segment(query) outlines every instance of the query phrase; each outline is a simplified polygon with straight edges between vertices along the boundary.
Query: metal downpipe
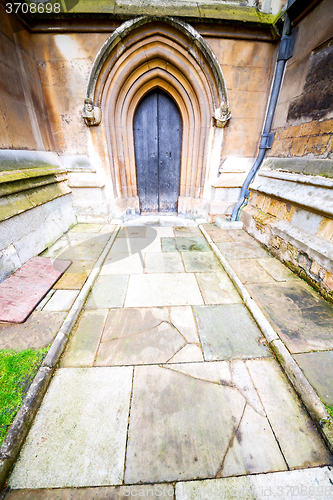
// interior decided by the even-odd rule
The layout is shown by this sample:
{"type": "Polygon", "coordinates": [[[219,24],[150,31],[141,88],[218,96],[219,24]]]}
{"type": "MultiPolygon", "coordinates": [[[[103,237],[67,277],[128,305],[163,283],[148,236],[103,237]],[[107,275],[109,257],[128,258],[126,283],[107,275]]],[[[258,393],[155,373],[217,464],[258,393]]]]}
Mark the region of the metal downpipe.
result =
{"type": "Polygon", "coordinates": [[[292,53],[290,43],[291,22],[288,13],[289,6],[292,0],[289,0],[285,17],[279,51],[271,94],[263,131],[261,137],[261,141],[259,147],[259,152],[257,157],[246,178],[241,190],[239,199],[232,212],[231,221],[239,220],[242,208],[247,204],[247,199],[249,196],[249,192],[248,187],[253,180],[262,163],[267,149],[268,149],[272,146],[273,136],[270,132],[271,127],[279,95],[285,67],[286,61],[291,57],[292,53]]]}

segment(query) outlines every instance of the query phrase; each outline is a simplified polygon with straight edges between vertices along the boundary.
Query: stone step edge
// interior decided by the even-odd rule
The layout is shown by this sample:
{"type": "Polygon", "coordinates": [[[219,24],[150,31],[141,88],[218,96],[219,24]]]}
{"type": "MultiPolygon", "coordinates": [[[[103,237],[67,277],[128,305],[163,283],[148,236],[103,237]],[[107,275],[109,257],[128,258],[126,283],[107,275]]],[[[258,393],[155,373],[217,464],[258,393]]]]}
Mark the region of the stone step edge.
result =
{"type": "Polygon", "coordinates": [[[76,322],[88,296],[100,272],[102,266],[116,238],[120,228],[119,223],[106,243],[106,244],[91,272],[68,313],[51,346],[43,362],[38,370],[19,410],[9,429],[0,449],[0,491],[4,487],[13,466],[18,456],[25,439],[32,425],[34,419],[45,394],[57,364],[64,350],[72,330],[76,322]]]}
{"type": "Polygon", "coordinates": [[[199,228],[203,234],[241,296],[245,304],[255,320],[285,373],[288,379],[303,403],[312,419],[316,422],[317,427],[320,432],[330,451],[333,453],[333,420],[327,411],[324,405],[280,338],[264,315],[224,256],[220,250],[213,241],[203,226],[199,223],[199,228]]]}

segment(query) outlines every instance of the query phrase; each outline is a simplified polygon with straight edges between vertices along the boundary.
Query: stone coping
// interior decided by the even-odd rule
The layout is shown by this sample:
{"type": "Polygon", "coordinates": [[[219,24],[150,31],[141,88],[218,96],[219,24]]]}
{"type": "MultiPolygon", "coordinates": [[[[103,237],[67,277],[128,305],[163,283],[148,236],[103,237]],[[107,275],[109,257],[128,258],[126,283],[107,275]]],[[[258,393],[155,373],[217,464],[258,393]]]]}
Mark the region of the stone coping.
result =
{"type": "Polygon", "coordinates": [[[325,159],[304,157],[300,158],[283,158],[269,157],[264,160],[260,174],[262,169],[279,170],[296,174],[300,174],[326,177],[333,178],[333,159],[325,159]]]}

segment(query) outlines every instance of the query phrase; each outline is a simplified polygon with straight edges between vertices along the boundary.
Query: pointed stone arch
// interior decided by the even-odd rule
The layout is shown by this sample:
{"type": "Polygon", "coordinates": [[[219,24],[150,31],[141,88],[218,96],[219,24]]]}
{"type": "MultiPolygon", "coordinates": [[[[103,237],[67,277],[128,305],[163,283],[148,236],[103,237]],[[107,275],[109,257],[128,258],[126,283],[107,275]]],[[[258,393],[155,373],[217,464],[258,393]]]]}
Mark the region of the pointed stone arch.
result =
{"type": "MultiPolygon", "coordinates": [[[[171,96],[177,104],[181,114],[183,125],[180,184],[180,198],[201,198],[214,140],[213,125],[223,125],[230,117],[226,87],[223,75],[218,62],[206,41],[189,25],[173,18],[140,17],[122,24],[105,42],[98,53],[91,69],[87,86],[86,99],[92,101],[95,107],[100,109],[102,113],[101,127],[107,144],[114,197],[124,199],[136,197],[138,206],[133,127],[133,121],[136,108],[143,97],[154,88],[160,88],[171,96]]],[[[181,212],[184,204],[180,203],[179,209],[181,212]]],[[[100,124],[95,121],[93,125],[100,124]]]]}

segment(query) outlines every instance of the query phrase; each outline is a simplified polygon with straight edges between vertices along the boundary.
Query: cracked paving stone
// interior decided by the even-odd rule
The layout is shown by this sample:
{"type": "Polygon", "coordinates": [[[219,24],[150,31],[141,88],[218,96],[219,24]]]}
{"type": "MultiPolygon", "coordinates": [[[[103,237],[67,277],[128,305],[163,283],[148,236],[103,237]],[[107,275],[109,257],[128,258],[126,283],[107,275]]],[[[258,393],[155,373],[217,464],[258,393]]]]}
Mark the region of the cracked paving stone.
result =
{"type": "Polygon", "coordinates": [[[193,309],[198,326],[199,334],[203,349],[205,360],[210,361],[237,358],[241,359],[255,357],[264,358],[272,355],[269,349],[260,342],[263,338],[261,332],[244,305],[238,304],[228,304],[226,305],[204,306],[194,306],[193,309]]]}
{"type": "Polygon", "coordinates": [[[103,342],[122,338],[129,337],[138,333],[146,331],[158,326],[163,322],[169,322],[169,312],[167,308],[163,307],[159,307],[157,308],[140,308],[118,309],[111,309],[108,314],[102,338],[103,342]]]}
{"type": "Polygon", "coordinates": [[[182,255],[186,271],[189,272],[208,272],[221,271],[222,267],[218,260],[215,256],[214,252],[183,252],[182,255]]]}
{"type": "Polygon", "coordinates": [[[185,344],[185,340],[175,328],[170,323],[162,322],[161,324],[149,330],[143,331],[139,333],[118,339],[106,341],[102,340],[96,357],[95,366],[128,365],[159,363],[165,363],[185,344]]]}
{"type": "MultiPolygon", "coordinates": [[[[228,376],[227,363],[215,363],[222,366],[214,367],[213,378],[217,376],[218,381],[212,383],[203,378],[209,363],[169,365],[170,370],[163,367],[137,367],[135,371],[125,478],[126,483],[153,482],[159,477],[161,481],[171,481],[187,479],[214,477],[218,474],[222,474],[226,466],[230,475],[251,471],[259,472],[286,469],[286,465],[267,420],[250,406],[237,387],[227,384],[221,377],[224,373],[228,376]],[[193,374],[189,376],[185,374],[189,369],[193,374]],[[265,443],[265,452],[261,448],[261,443],[265,443]]],[[[207,370],[208,378],[212,377],[212,372],[207,370]]]]}
{"type": "Polygon", "coordinates": [[[142,482],[172,481],[205,477],[214,477],[219,467],[233,433],[234,421],[238,422],[243,412],[244,399],[237,390],[196,379],[166,368],[154,366],[146,367],[135,367],[134,383],[126,462],[125,483],[131,484],[142,482]],[[230,391],[230,401],[225,395],[230,391]]]}
{"type": "Polygon", "coordinates": [[[315,350],[324,350],[333,348],[333,310],[332,305],[328,303],[313,291],[305,284],[301,282],[278,283],[274,285],[249,285],[248,289],[259,306],[262,307],[268,318],[271,323],[275,324],[281,338],[288,348],[293,353],[300,353],[315,350]]]}
{"type": "Polygon", "coordinates": [[[66,316],[67,312],[58,312],[34,311],[27,319],[24,323],[19,324],[15,323],[0,323],[0,349],[11,349],[18,351],[28,349],[38,349],[46,347],[52,342],[63,322],[66,316]]]}
{"type": "Polygon", "coordinates": [[[113,485],[122,484],[124,471],[125,449],[133,369],[129,367],[113,367],[109,368],[60,368],[56,373],[46,394],[11,475],[9,485],[12,489],[31,488],[59,488],[113,485]]]}
{"type": "Polygon", "coordinates": [[[190,362],[200,362],[204,361],[203,354],[199,346],[195,344],[187,344],[178,351],[169,361],[169,363],[190,362]]]}
{"type": "Polygon", "coordinates": [[[170,320],[172,324],[176,327],[189,343],[198,343],[200,342],[197,330],[197,328],[192,308],[191,306],[176,306],[170,308],[170,320]]]}
{"type": "Polygon", "coordinates": [[[65,352],[61,360],[61,367],[78,367],[93,366],[96,354],[102,333],[108,310],[103,310],[88,310],[84,311],[77,328],[72,334],[65,352]]]}
{"type": "Polygon", "coordinates": [[[303,406],[274,358],[269,360],[248,360],[246,363],[255,386],[258,392],[268,418],[289,468],[296,468],[323,465],[329,465],[333,464],[333,458],[324,444],[319,434],[303,406]]]}
{"type": "Polygon", "coordinates": [[[217,272],[211,273],[200,272],[202,273],[196,273],[196,278],[205,303],[206,304],[233,304],[242,302],[242,300],[232,283],[224,269],[217,272]]]}

